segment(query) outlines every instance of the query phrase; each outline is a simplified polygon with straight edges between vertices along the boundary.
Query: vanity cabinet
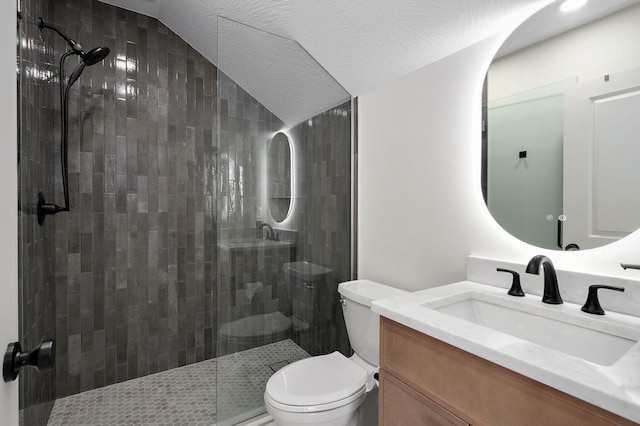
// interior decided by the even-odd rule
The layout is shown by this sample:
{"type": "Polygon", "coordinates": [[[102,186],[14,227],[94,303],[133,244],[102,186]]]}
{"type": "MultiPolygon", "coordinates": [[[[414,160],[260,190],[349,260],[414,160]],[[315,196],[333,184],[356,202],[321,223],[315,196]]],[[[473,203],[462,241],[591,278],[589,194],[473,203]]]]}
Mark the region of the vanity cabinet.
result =
{"type": "Polygon", "coordinates": [[[433,426],[448,425],[560,425],[564,426],[577,425],[636,425],[630,421],[493,363],[381,316],[380,390],[379,415],[381,425],[416,424],[433,426]]]}

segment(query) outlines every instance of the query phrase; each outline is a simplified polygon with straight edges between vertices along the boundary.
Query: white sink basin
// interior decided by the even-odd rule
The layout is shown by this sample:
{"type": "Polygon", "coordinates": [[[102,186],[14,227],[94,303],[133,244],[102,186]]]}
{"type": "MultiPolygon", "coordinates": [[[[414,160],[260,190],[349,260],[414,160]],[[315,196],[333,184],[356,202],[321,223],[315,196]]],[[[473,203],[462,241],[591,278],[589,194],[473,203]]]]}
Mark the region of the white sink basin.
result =
{"type": "Polygon", "coordinates": [[[604,366],[611,366],[627,353],[638,341],[638,337],[624,328],[620,329],[613,324],[595,321],[588,325],[589,315],[582,313],[577,305],[573,305],[574,313],[565,308],[561,311],[522,299],[506,296],[504,297],[472,291],[421,304],[423,306],[490,329],[497,331],[604,366]]]}

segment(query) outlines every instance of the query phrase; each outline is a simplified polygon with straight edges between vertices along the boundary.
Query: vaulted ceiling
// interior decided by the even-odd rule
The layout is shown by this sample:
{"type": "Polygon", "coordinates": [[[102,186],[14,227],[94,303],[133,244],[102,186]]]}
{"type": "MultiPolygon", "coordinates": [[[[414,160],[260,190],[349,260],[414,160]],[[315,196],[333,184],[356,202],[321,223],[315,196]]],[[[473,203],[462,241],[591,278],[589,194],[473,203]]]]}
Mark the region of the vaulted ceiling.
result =
{"type": "MultiPolygon", "coordinates": [[[[293,124],[342,101],[349,95],[358,96],[414,71],[513,25],[552,0],[245,0],[99,0],[104,2],[157,18],[181,37],[287,123],[293,124]]],[[[596,0],[601,3],[614,3],[620,0],[596,0]]]]}

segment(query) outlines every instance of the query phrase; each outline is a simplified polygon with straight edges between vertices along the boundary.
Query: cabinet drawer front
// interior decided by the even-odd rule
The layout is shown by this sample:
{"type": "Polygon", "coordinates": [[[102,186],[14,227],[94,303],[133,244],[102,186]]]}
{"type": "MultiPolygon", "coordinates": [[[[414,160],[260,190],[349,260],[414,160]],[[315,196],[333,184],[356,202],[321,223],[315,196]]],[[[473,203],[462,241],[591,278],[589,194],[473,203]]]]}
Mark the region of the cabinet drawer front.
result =
{"type": "Polygon", "coordinates": [[[474,425],[560,425],[564,426],[603,425],[634,425],[634,423],[545,385],[383,317],[381,321],[381,368],[388,372],[444,408],[474,425]]]}
{"type": "Polygon", "coordinates": [[[421,394],[411,388],[383,370],[380,373],[381,392],[380,405],[380,425],[419,425],[442,426],[469,426],[469,424],[421,394]]]}

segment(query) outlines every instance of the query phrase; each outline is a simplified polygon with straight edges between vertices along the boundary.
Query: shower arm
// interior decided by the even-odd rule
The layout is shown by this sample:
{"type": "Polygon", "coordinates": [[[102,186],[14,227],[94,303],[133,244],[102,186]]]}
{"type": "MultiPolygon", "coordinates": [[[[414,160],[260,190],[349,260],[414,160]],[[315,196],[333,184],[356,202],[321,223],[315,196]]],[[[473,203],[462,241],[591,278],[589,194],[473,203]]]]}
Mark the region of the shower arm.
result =
{"type": "Polygon", "coordinates": [[[70,52],[77,55],[81,55],[83,53],[81,45],[74,40],[70,38],[57,28],[55,26],[45,23],[41,16],[38,20],[38,26],[41,30],[44,28],[51,29],[57,33],[68,43],[71,48],[70,52]]]}

